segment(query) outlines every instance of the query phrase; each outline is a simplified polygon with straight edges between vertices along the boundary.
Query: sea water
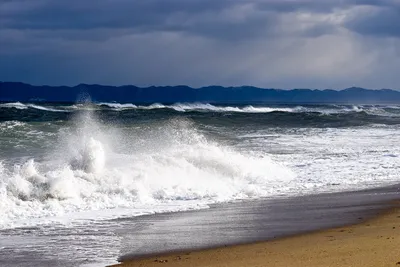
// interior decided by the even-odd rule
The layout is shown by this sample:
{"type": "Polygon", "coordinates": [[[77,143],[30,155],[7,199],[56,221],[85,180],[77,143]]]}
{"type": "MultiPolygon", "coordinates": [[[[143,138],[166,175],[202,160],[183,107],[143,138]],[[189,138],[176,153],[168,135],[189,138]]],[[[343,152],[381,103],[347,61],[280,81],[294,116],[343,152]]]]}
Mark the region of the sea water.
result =
{"type": "Polygon", "coordinates": [[[111,261],[118,256],[119,237],[106,231],[114,219],[158,213],[205,209],[214,203],[295,196],[327,192],[336,192],[377,187],[398,183],[400,147],[400,107],[376,105],[306,105],[300,106],[278,105],[243,105],[179,104],[165,105],[161,104],[141,105],[129,103],[38,104],[17,102],[0,104],[0,259],[11,253],[15,255],[28,255],[38,252],[43,263],[66,265],[87,264],[100,260],[111,261]],[[49,242],[51,234],[58,237],[49,242]]]}

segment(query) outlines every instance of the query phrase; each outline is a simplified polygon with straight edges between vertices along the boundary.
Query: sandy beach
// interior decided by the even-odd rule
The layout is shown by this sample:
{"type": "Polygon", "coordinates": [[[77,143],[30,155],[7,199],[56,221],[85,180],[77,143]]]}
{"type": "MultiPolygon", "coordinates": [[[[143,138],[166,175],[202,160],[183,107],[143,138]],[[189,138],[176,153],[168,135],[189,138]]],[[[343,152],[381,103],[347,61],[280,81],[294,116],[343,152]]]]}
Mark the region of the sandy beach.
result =
{"type": "Polygon", "coordinates": [[[381,212],[378,216],[353,225],[329,229],[263,242],[244,245],[240,245],[182,253],[176,253],[137,259],[125,262],[117,266],[125,267],[146,266],[205,266],[209,267],[230,266],[344,266],[400,266],[400,201],[395,201],[392,208],[381,212]]]}

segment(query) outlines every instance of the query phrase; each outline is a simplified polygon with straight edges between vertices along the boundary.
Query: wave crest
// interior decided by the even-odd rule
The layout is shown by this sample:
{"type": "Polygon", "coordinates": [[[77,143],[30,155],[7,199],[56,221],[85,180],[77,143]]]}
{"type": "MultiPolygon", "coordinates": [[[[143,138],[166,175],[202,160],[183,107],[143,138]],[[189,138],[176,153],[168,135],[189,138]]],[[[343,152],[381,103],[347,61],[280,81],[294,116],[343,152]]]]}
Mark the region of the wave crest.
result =
{"type": "Polygon", "coordinates": [[[155,103],[147,106],[139,106],[132,104],[106,103],[100,103],[97,105],[108,107],[116,110],[133,109],[143,110],[162,109],[171,109],[179,112],[198,111],[221,112],[231,112],[254,113],[267,113],[276,111],[287,112],[292,112],[296,110],[292,108],[283,108],[261,107],[255,107],[250,105],[245,107],[225,106],[216,106],[211,104],[205,103],[190,103],[186,104],[182,103],[178,103],[171,105],[164,105],[159,103],[155,103]]]}
{"type": "Polygon", "coordinates": [[[8,227],[30,218],[42,218],[87,210],[102,210],[120,208],[134,209],[149,204],[148,213],[156,212],[159,205],[168,203],[166,210],[176,210],[177,206],[170,203],[181,203],[181,209],[187,208],[185,202],[200,205],[223,201],[268,196],[276,193],[278,188],[283,187],[296,175],[287,168],[275,162],[266,155],[254,156],[243,154],[209,140],[194,128],[190,120],[182,119],[173,119],[149,128],[144,128],[133,136],[132,132],[118,133],[111,127],[99,123],[92,115],[77,118],[76,123],[66,132],[60,135],[60,148],[50,153],[44,160],[31,159],[21,165],[17,164],[10,166],[1,165],[0,202],[0,227],[8,227]]]}
{"type": "Polygon", "coordinates": [[[57,112],[67,112],[67,110],[56,109],[51,107],[42,106],[35,104],[24,104],[20,102],[15,102],[11,103],[4,103],[0,104],[0,108],[13,108],[21,110],[27,109],[31,108],[44,111],[57,112]]]}

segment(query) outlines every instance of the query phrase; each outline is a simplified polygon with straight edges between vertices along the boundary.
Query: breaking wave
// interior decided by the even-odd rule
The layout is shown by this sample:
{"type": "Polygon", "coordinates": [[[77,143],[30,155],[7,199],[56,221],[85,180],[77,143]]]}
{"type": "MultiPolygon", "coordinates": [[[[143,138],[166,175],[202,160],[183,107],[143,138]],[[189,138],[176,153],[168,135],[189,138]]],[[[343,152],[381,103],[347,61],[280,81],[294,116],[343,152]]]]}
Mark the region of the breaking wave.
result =
{"type": "Polygon", "coordinates": [[[240,199],[256,198],[278,194],[285,185],[295,177],[294,173],[286,167],[275,162],[266,155],[246,155],[208,139],[196,129],[189,119],[170,119],[164,123],[141,128],[139,132],[117,132],[112,125],[105,125],[98,122],[92,113],[85,112],[77,117],[69,128],[62,129],[59,133],[58,147],[42,158],[31,158],[20,163],[0,163],[0,228],[25,225],[29,219],[43,219],[83,211],[104,210],[126,208],[132,211],[141,210],[141,214],[172,210],[182,210],[201,207],[210,203],[240,199]]]}
{"type": "Polygon", "coordinates": [[[164,105],[159,103],[155,103],[147,106],[139,106],[131,104],[107,103],[100,103],[97,105],[113,108],[118,110],[129,109],[140,109],[144,110],[161,109],[171,109],[179,112],[196,111],[226,112],[236,112],[259,113],[267,113],[277,111],[287,112],[291,112],[295,110],[291,108],[283,108],[261,107],[255,107],[250,105],[245,107],[223,106],[217,106],[210,104],[197,103],[189,104],[179,103],[171,105],[164,105]]]}
{"type": "Polygon", "coordinates": [[[279,106],[254,106],[250,105],[244,106],[232,106],[214,105],[206,103],[178,103],[170,105],[166,105],[158,103],[155,103],[147,106],[130,104],[110,103],[98,103],[97,106],[109,108],[117,111],[133,109],[138,110],[170,109],[179,112],[189,112],[193,111],[206,112],[220,112],[243,113],[267,113],[276,112],[299,113],[307,113],[334,114],[359,113],[364,112],[371,115],[380,115],[387,116],[400,115],[400,106],[361,106],[338,105],[310,106],[297,106],[293,107],[279,106]]]}
{"type": "Polygon", "coordinates": [[[49,107],[42,106],[34,104],[25,104],[18,102],[15,102],[11,103],[4,103],[0,104],[0,108],[13,108],[21,110],[27,109],[31,108],[44,111],[57,112],[66,112],[66,110],[57,109],[49,107]]]}
{"type": "Polygon", "coordinates": [[[19,110],[34,109],[41,111],[52,112],[71,112],[85,110],[97,110],[108,109],[116,111],[137,110],[158,110],[167,109],[179,112],[215,112],[222,113],[226,112],[231,113],[270,113],[274,112],[295,113],[317,113],[325,115],[337,114],[360,113],[365,113],[369,115],[380,116],[400,116],[400,106],[362,105],[330,105],[314,106],[310,105],[302,106],[252,106],[254,105],[240,106],[214,105],[207,103],[177,103],[168,105],[157,103],[149,105],[138,105],[131,103],[111,103],[103,102],[89,105],[85,104],[63,105],[49,105],[51,104],[42,105],[27,103],[13,102],[15,103],[4,103],[0,104],[0,108],[14,108],[19,110]]]}

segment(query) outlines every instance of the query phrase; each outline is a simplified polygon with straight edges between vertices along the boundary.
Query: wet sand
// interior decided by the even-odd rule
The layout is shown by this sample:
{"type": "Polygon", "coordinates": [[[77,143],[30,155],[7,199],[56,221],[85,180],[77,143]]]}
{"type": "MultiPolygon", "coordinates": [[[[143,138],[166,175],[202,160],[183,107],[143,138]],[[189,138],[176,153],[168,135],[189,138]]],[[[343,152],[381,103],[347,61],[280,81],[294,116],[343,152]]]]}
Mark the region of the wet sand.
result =
{"type": "Polygon", "coordinates": [[[130,232],[124,232],[125,242],[120,261],[124,262],[123,266],[183,266],[387,266],[377,260],[387,260],[388,266],[395,266],[400,259],[399,241],[400,235],[400,216],[395,199],[399,199],[399,186],[362,191],[315,195],[288,199],[262,200],[250,202],[217,205],[208,210],[146,216],[137,219],[130,232]]]}
{"type": "Polygon", "coordinates": [[[145,266],[205,266],[209,267],[242,266],[274,266],[278,267],[293,266],[365,266],[400,266],[400,213],[399,202],[395,202],[393,208],[372,219],[367,220],[362,223],[350,226],[341,227],[288,237],[277,240],[257,243],[182,253],[174,253],[163,256],[155,256],[148,258],[129,261],[118,266],[128,267],[145,266]]]}

